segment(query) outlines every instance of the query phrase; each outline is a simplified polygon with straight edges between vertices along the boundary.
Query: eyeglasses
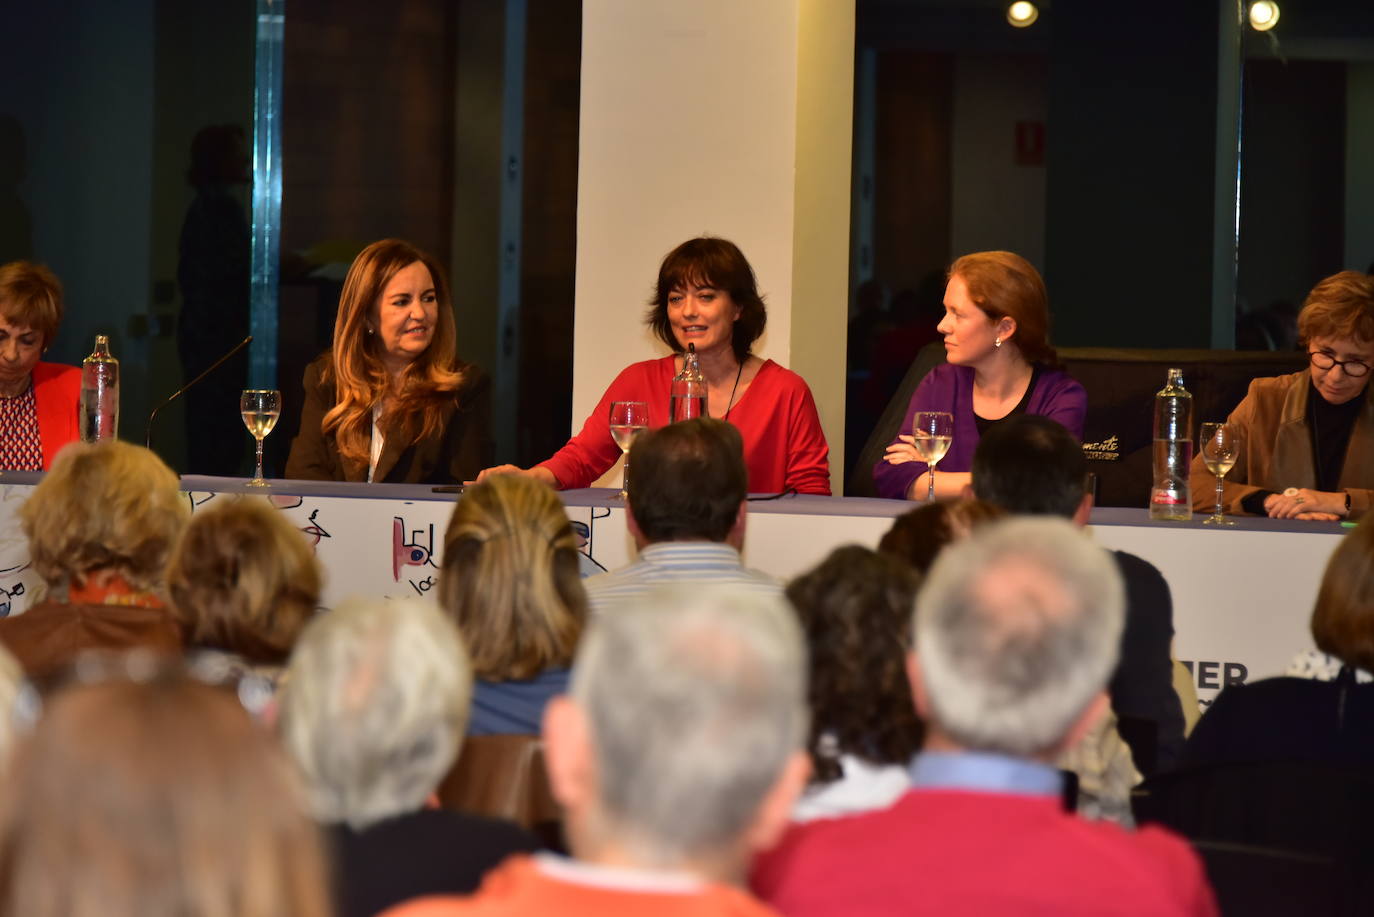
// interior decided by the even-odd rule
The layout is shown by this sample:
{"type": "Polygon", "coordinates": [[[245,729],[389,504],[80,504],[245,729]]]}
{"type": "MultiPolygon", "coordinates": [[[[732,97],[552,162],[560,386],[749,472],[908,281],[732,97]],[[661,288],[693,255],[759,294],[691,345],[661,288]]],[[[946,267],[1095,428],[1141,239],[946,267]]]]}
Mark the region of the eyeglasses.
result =
{"type": "Polygon", "coordinates": [[[1338,360],[1332,355],[1323,351],[1314,351],[1309,354],[1311,363],[1322,370],[1329,370],[1337,366],[1341,367],[1345,375],[1353,378],[1366,376],[1370,370],[1369,364],[1363,361],[1355,360],[1338,360]]]}

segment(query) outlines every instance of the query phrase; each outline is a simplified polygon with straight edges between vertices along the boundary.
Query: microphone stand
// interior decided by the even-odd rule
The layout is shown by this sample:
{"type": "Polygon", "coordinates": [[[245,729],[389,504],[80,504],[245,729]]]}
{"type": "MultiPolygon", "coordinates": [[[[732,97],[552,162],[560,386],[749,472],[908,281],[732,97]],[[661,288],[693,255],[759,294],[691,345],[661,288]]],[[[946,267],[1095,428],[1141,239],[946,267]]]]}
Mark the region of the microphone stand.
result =
{"type": "Polygon", "coordinates": [[[212,373],[223,364],[250,344],[253,340],[254,335],[250,334],[189,382],[184,385],[165,401],[159,405],[150,413],[146,427],[145,446],[151,450],[153,423],[158,413],[190,389],[212,373]]]}

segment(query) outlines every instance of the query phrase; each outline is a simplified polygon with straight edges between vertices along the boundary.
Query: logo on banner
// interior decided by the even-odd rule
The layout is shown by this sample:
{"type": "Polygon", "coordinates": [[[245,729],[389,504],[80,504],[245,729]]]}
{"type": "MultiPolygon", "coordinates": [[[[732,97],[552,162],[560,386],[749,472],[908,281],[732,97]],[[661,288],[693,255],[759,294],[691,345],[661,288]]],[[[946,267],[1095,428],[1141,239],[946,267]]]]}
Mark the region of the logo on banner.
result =
{"type": "MultiPolygon", "coordinates": [[[[1242,663],[1238,662],[1179,660],[1194,678],[1195,687],[1200,691],[1216,691],[1232,685],[1244,684],[1248,676],[1248,667],[1242,663]]],[[[1200,703],[1204,706],[1209,706],[1212,701],[1200,698],[1200,703]]]]}

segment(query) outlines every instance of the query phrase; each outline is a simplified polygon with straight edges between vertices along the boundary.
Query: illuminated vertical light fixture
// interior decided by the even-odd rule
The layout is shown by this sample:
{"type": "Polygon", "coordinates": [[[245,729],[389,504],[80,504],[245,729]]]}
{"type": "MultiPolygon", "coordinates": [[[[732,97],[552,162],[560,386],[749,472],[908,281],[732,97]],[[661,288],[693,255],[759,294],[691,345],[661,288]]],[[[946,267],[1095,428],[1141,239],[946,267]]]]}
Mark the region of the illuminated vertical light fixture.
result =
{"type": "Polygon", "coordinates": [[[1014,27],[1023,28],[1030,26],[1038,19],[1039,11],[1036,5],[1028,0],[1017,0],[1008,6],[1006,14],[1007,21],[1014,27]]]}
{"type": "Polygon", "coordinates": [[[1248,16],[1251,26],[1257,31],[1268,31],[1276,25],[1280,16],[1280,10],[1278,4],[1272,0],[1257,0],[1250,5],[1248,16]]]}

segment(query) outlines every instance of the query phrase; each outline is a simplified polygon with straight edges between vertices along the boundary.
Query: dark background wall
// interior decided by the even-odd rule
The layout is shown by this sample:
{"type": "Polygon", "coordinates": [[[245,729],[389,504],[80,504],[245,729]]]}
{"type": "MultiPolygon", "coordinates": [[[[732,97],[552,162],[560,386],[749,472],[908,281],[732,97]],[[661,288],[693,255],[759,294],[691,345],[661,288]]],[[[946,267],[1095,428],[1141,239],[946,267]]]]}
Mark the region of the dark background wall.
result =
{"type": "Polygon", "coordinates": [[[1121,6],[1090,0],[1061,0],[1055,4],[1050,65],[1045,276],[1052,293],[1056,343],[1073,346],[1206,347],[1210,341],[1217,76],[1218,16],[1214,6],[1194,0],[1158,0],[1150,15],[1165,27],[1124,28],[1121,6]]]}

